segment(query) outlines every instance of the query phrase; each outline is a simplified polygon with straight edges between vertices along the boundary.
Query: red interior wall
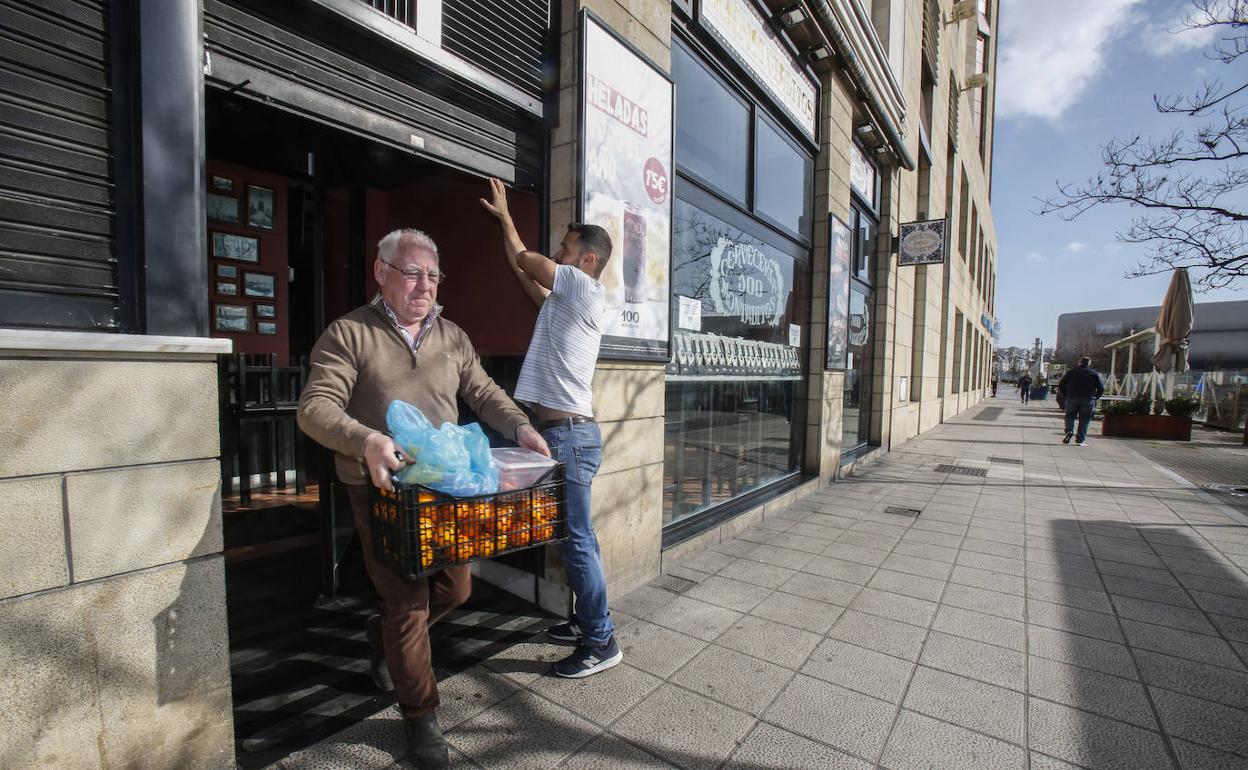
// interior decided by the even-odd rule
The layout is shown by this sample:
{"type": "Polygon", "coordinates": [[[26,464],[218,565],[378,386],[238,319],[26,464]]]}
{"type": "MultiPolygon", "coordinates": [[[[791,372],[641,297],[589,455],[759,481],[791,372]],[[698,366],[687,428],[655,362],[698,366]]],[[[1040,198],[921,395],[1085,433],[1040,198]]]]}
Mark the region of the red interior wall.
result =
{"type": "Polygon", "coordinates": [[[324,286],[325,308],[326,321],[332,321],[344,315],[355,307],[355,299],[351,295],[351,287],[348,279],[351,250],[350,235],[350,190],[346,188],[331,188],[326,190],[325,235],[325,271],[327,279],[324,286]]]}
{"type": "MultiPolygon", "coordinates": [[[[438,298],[446,317],[465,329],[480,355],[523,355],[527,350],[537,312],[507,265],[499,228],[477,201],[489,191],[484,181],[464,176],[439,176],[426,178],[388,192],[370,190],[367,198],[368,276],[370,297],[377,289],[372,280],[372,261],[376,255],[376,244],[388,231],[402,227],[422,229],[438,244],[441,266],[449,278],[439,287],[438,298]]],[[[509,197],[511,210],[522,239],[531,248],[538,248],[538,204],[534,197],[512,193],[509,197]]]]}
{"type": "Polygon", "coordinates": [[[210,336],[232,339],[236,353],[263,354],[276,354],[279,364],[287,366],[289,354],[288,328],[289,316],[287,268],[288,264],[287,241],[287,181],[286,177],[209,159],[206,164],[208,191],[212,193],[211,176],[227,177],[233,181],[233,191],[226,194],[239,199],[239,222],[235,224],[209,220],[206,254],[209,264],[210,317],[209,322],[210,336]],[[232,233],[259,239],[259,263],[212,258],[212,232],[232,233]],[[271,231],[246,226],[247,185],[254,185],[274,190],[274,226],[271,231]],[[216,331],[214,327],[216,303],[248,306],[252,332],[236,333],[216,331]],[[243,296],[244,272],[268,273],[275,276],[275,298],[263,299],[243,296]],[[262,335],[255,333],[256,324],[255,307],[258,303],[276,305],[276,318],[259,320],[276,322],[277,335],[262,335]],[[238,296],[223,296],[216,293],[218,281],[233,281],[238,287],[238,296]],[[223,280],[217,276],[217,264],[231,265],[237,269],[237,278],[223,280]]]}

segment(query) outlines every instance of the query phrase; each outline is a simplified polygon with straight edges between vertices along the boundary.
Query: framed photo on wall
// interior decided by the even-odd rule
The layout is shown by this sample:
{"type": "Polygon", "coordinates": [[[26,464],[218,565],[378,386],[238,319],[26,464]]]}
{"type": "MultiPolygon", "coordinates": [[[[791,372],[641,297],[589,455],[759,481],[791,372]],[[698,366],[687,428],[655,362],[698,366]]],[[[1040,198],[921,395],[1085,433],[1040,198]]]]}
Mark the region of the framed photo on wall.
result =
{"type": "Polygon", "coordinates": [[[218,295],[231,296],[237,296],[238,292],[237,284],[233,282],[223,282],[219,281],[216,285],[216,292],[218,295]]]}
{"type": "Polygon", "coordinates": [[[276,317],[276,306],[272,304],[257,303],[255,306],[255,314],[256,318],[266,318],[271,319],[276,317]]]}
{"type": "Polygon", "coordinates": [[[254,237],[218,232],[212,232],[212,256],[216,258],[230,259],[239,261],[256,263],[260,262],[259,245],[259,239],[254,237]]]}
{"type": "Polygon", "coordinates": [[[257,328],[257,333],[263,335],[277,335],[277,326],[275,322],[257,322],[256,326],[257,328]]]}
{"type": "Polygon", "coordinates": [[[247,222],[248,226],[260,229],[274,229],[274,192],[270,189],[252,185],[248,185],[247,192],[247,222]]]}
{"type": "Polygon", "coordinates": [[[236,333],[250,333],[250,322],[248,306],[243,305],[219,304],[214,305],[214,327],[216,331],[236,333]]]}
{"type": "Polygon", "coordinates": [[[227,177],[211,175],[211,188],[214,192],[223,193],[229,193],[233,192],[233,180],[227,177]]]}
{"type": "Polygon", "coordinates": [[[216,274],[218,278],[237,279],[237,267],[233,265],[223,264],[218,264],[216,267],[216,274]]]}
{"type": "Polygon", "coordinates": [[[274,274],[245,272],[243,277],[244,293],[247,297],[276,298],[276,283],[274,274]]]}
{"type": "Polygon", "coordinates": [[[668,74],[586,8],[581,15],[580,101],[578,221],[603,226],[615,246],[600,279],[606,291],[607,311],[602,324],[600,358],[667,362],[671,356],[672,195],[674,86],[668,74]]]}
{"type": "Polygon", "coordinates": [[[239,202],[237,198],[209,192],[206,203],[207,215],[209,220],[231,223],[237,223],[239,219],[239,202]]]}

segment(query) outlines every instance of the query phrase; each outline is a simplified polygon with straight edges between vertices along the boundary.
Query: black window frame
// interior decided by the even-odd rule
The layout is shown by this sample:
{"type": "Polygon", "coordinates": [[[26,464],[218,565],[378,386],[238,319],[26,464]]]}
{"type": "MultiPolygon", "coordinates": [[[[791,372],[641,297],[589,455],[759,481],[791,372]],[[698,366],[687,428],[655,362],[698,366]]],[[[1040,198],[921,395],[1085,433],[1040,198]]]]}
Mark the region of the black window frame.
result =
{"type": "Polygon", "coordinates": [[[751,172],[749,180],[750,187],[751,209],[753,215],[779,229],[797,237],[802,243],[811,244],[812,238],[814,213],[813,202],[813,195],[804,198],[809,208],[804,212],[807,217],[807,227],[805,232],[792,229],[759,209],[757,199],[759,176],[757,169],[761,133],[760,126],[766,124],[782,142],[786,143],[800,155],[804,155],[810,162],[810,190],[813,194],[813,181],[815,173],[815,158],[802,148],[782,126],[764,112],[756,109],[751,131],[751,156],[749,166],[751,172]]]}
{"type": "Polygon", "coordinates": [[[700,67],[746,110],[746,146],[741,149],[747,153],[746,172],[744,183],[744,199],[738,200],[728,191],[683,164],[678,151],[679,128],[676,124],[679,112],[679,89],[676,87],[676,107],[673,113],[674,130],[673,151],[673,163],[679,173],[708,189],[713,190],[723,199],[736,203],[748,211],[752,211],[754,204],[754,177],[755,105],[719,71],[708,59],[692,46],[680,44],[680,39],[673,35],[673,49],[680,48],[696,65],[700,67]]]}
{"type": "MultiPolygon", "coordinates": [[[[796,321],[804,330],[801,350],[802,372],[795,382],[794,405],[800,405],[801,414],[793,413],[793,426],[800,434],[791,446],[796,458],[795,469],[761,486],[663,526],[662,547],[668,548],[789,490],[803,481],[807,439],[810,427],[807,423],[807,399],[811,313],[810,298],[814,267],[813,188],[815,172],[804,195],[812,200],[811,223],[806,233],[795,232],[756,209],[756,163],[759,120],[766,119],[781,138],[810,159],[812,170],[817,168],[818,136],[813,142],[794,128],[791,119],[778,113],[767,95],[744,74],[737,71],[736,63],[707,43],[677,13],[673,16],[672,46],[681,48],[749,107],[749,126],[747,200],[742,203],[682,165],[679,147],[675,148],[672,194],[741,231],[752,234],[795,259],[795,281],[800,274],[805,289],[795,292],[796,321]]],[[[675,98],[681,98],[678,84],[675,98]]]]}
{"type": "MultiPolygon", "coordinates": [[[[767,119],[780,136],[801,152],[808,155],[816,171],[819,146],[789,127],[792,121],[778,113],[769,103],[769,98],[748,80],[729,70],[728,66],[735,64],[716,57],[714,51],[681,26],[673,26],[672,47],[681,47],[728,90],[740,100],[744,101],[749,110],[749,129],[747,174],[747,199],[743,204],[710,181],[689,170],[681,164],[679,146],[674,146],[674,165],[677,173],[780,234],[808,249],[813,249],[813,176],[810,194],[812,201],[811,225],[807,233],[795,232],[757,211],[755,199],[756,182],[757,126],[760,119],[767,119]]],[[[676,83],[676,99],[679,106],[680,90],[676,83]]],[[[878,199],[879,177],[877,164],[876,185],[878,199]]]]}

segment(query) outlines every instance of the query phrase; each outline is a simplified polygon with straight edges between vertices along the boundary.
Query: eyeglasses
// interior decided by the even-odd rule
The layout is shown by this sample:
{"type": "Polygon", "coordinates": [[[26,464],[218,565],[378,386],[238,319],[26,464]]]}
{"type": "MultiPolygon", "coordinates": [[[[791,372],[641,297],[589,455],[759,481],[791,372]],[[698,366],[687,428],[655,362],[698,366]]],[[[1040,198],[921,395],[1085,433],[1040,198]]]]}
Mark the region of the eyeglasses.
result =
{"type": "Polygon", "coordinates": [[[426,278],[435,285],[442,282],[446,279],[446,275],[443,271],[435,270],[426,271],[420,268],[401,269],[392,263],[379,257],[379,261],[391,268],[400,273],[407,282],[412,283],[418,283],[422,278],[426,278]]]}

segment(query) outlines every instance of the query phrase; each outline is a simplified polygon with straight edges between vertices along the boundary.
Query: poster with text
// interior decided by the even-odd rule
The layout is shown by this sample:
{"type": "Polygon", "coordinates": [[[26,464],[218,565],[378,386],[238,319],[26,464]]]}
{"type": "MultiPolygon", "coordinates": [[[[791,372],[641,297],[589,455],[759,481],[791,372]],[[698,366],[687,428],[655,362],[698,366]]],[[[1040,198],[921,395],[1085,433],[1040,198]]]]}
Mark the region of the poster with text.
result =
{"type": "Polygon", "coordinates": [[[846,369],[848,364],[847,352],[851,230],[833,214],[830,218],[829,239],[829,270],[826,361],[825,369],[846,369]]]}
{"type": "Polygon", "coordinates": [[[613,243],[612,255],[600,279],[607,292],[608,311],[604,323],[600,358],[665,361],[669,359],[670,336],[671,188],[673,169],[672,129],[673,85],[668,77],[628,44],[620,40],[593,14],[582,12],[581,125],[581,221],[605,227],[613,243]]]}

